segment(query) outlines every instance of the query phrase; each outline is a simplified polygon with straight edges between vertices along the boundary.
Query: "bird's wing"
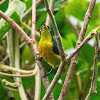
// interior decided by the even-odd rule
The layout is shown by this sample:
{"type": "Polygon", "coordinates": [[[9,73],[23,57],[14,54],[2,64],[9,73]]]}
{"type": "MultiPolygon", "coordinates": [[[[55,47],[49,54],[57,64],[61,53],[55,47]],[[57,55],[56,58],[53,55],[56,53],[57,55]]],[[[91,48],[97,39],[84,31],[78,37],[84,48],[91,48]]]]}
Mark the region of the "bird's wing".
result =
{"type": "Polygon", "coordinates": [[[53,50],[55,53],[59,55],[59,51],[58,48],[57,43],[54,38],[52,38],[53,46],[53,50]]]}

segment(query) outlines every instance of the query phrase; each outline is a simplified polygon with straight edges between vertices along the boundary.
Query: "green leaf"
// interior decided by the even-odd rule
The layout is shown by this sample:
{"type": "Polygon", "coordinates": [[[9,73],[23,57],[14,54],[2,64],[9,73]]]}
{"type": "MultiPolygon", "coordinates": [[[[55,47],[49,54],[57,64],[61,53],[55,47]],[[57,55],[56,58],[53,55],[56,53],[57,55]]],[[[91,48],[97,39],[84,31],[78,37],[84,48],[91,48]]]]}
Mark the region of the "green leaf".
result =
{"type": "Polygon", "coordinates": [[[30,47],[26,45],[23,50],[22,53],[21,62],[21,66],[24,66],[26,63],[27,61],[29,64],[33,64],[35,61],[35,60],[32,50],[29,48],[30,47]]]}
{"type": "MultiPolygon", "coordinates": [[[[17,23],[19,23],[23,13],[26,7],[24,3],[19,0],[16,0],[12,1],[7,10],[5,13],[5,14],[15,21],[17,23]]],[[[1,39],[6,32],[11,28],[10,24],[8,23],[3,19],[1,19],[0,22],[0,41],[1,39]]]]}
{"type": "Polygon", "coordinates": [[[26,8],[26,5],[22,2],[19,0],[13,0],[10,4],[6,12],[4,13],[6,14],[10,17],[11,16],[13,12],[15,12],[21,17],[26,8]]]}
{"type": "Polygon", "coordinates": [[[91,65],[93,63],[94,53],[94,47],[90,46],[89,44],[85,44],[82,48],[80,52],[80,57],[82,57],[85,61],[91,65]]]}
{"type": "Polygon", "coordinates": [[[85,14],[87,10],[89,4],[90,3],[84,0],[71,0],[69,3],[68,1],[65,7],[65,13],[69,15],[71,15],[77,18],[78,19],[83,21],[84,19],[85,14]]]}
{"type": "Polygon", "coordinates": [[[22,82],[25,89],[33,88],[35,85],[35,77],[24,77],[26,78],[22,78],[22,82]]]}
{"type": "MultiPolygon", "coordinates": [[[[6,11],[8,7],[8,2],[10,1],[6,0],[8,1],[4,3],[0,6],[0,10],[4,12],[6,11]]],[[[0,0],[1,3],[2,0],[0,0]]]]}
{"type": "MultiPolygon", "coordinates": [[[[1,40],[3,36],[11,27],[9,23],[2,19],[0,21],[0,40],[1,40]]],[[[20,19],[19,15],[15,12],[13,12],[14,13],[10,16],[17,24],[20,20],[20,19]]]]}
{"type": "Polygon", "coordinates": [[[31,6],[32,8],[32,0],[22,0],[26,5],[26,10],[28,10],[31,6]]]}
{"type": "Polygon", "coordinates": [[[65,50],[68,49],[73,48],[73,42],[75,42],[75,44],[77,39],[75,34],[71,33],[70,34],[66,34],[66,37],[64,39],[62,36],[62,42],[65,50]]]}

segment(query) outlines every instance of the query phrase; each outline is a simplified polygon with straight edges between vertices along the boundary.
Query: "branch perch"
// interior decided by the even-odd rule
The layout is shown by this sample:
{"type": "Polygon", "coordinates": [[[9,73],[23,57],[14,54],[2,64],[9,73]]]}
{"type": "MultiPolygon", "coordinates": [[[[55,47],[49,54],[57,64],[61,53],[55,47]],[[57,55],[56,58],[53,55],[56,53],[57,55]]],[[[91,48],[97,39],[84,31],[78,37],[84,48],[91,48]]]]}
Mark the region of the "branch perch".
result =
{"type": "Polygon", "coordinates": [[[0,64],[0,69],[4,69],[12,71],[18,72],[22,74],[30,74],[34,72],[34,70],[32,70],[28,71],[15,68],[11,67],[6,65],[0,64]]]}
{"type": "Polygon", "coordinates": [[[94,93],[97,93],[96,89],[97,87],[97,74],[98,66],[97,68],[98,63],[99,51],[99,34],[96,34],[95,41],[95,49],[94,62],[94,67],[92,80],[91,85],[91,87],[87,96],[85,100],[89,100],[90,96],[94,93]]]}
{"type": "Polygon", "coordinates": [[[17,83],[13,83],[9,82],[5,79],[3,79],[2,82],[5,83],[6,86],[10,86],[16,88],[18,88],[18,84],[17,83]]]}
{"type": "MultiPolygon", "coordinates": [[[[53,13],[54,6],[55,4],[55,0],[50,0],[50,9],[52,12],[53,13]]],[[[46,25],[50,25],[51,20],[48,14],[47,13],[46,24],[46,25]]]]}

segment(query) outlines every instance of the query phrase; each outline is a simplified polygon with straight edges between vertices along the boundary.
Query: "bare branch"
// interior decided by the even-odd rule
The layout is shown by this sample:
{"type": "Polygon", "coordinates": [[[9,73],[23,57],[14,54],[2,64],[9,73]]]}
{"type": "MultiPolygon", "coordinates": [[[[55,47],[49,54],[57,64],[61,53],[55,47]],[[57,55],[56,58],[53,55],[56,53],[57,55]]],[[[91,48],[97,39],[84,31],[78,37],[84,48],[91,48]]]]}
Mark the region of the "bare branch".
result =
{"type": "MultiPolygon", "coordinates": [[[[38,63],[39,68],[41,71],[41,73],[42,81],[45,87],[46,92],[50,84],[48,79],[47,74],[44,67],[43,66],[42,68],[43,64],[37,60],[37,65],[38,63]],[[44,76],[45,76],[45,77],[44,78],[44,76]]],[[[50,96],[49,94],[50,97],[49,98],[50,100],[54,100],[54,97],[52,92],[50,96]]]]}
{"type": "MultiPolygon", "coordinates": [[[[69,87],[71,80],[72,77],[77,64],[77,60],[79,55],[79,50],[76,55],[71,59],[71,62],[67,73],[63,87],[61,91],[61,93],[58,100],[64,100],[68,92],[69,87]]],[[[76,48],[77,48],[79,44],[83,41],[86,31],[87,28],[91,17],[92,15],[93,10],[96,2],[96,0],[91,0],[90,4],[85,16],[83,25],[80,32],[77,43],[76,44],[76,48]]]]}
{"type": "MultiPolygon", "coordinates": [[[[55,0],[50,0],[50,9],[52,12],[53,13],[54,6],[55,4],[55,0]]],[[[46,24],[46,25],[50,25],[51,20],[48,14],[47,13],[46,24]]]]}
{"type": "Polygon", "coordinates": [[[40,100],[41,88],[41,81],[40,70],[38,66],[37,67],[37,63],[35,66],[36,70],[35,79],[35,93],[34,100],[40,100]]]}
{"type": "Polygon", "coordinates": [[[18,24],[17,24],[10,18],[6,15],[0,10],[0,16],[5,20],[16,30],[17,30],[18,33],[23,37],[25,41],[29,42],[30,38],[28,36],[21,28],[18,24]]]}
{"type": "Polygon", "coordinates": [[[32,2],[32,29],[31,38],[32,40],[35,39],[35,32],[36,20],[36,0],[32,0],[33,4],[32,2]]]}
{"type": "Polygon", "coordinates": [[[87,96],[85,100],[89,100],[91,95],[94,93],[97,93],[96,89],[97,87],[97,73],[98,67],[97,68],[98,64],[99,50],[99,34],[96,34],[95,41],[95,49],[94,62],[94,67],[92,80],[91,85],[91,87],[87,96]]]}
{"type": "Polygon", "coordinates": [[[11,74],[5,73],[0,71],[0,74],[3,75],[13,77],[31,77],[35,75],[36,71],[32,71],[34,72],[30,74],[21,75],[11,74]]]}
{"type": "Polygon", "coordinates": [[[30,74],[34,72],[34,70],[28,71],[15,68],[11,67],[6,65],[0,64],[0,69],[4,69],[17,72],[24,74],[30,74]]]}
{"type": "MultiPolygon", "coordinates": [[[[30,26],[25,23],[21,21],[22,26],[24,26],[27,30],[31,31],[32,29],[30,26]]],[[[36,34],[39,38],[40,37],[40,33],[37,31],[36,30],[36,34]]]]}
{"type": "Polygon", "coordinates": [[[5,79],[3,79],[2,82],[5,83],[6,86],[10,86],[16,88],[18,88],[18,84],[17,83],[13,83],[9,82],[5,79]]]}

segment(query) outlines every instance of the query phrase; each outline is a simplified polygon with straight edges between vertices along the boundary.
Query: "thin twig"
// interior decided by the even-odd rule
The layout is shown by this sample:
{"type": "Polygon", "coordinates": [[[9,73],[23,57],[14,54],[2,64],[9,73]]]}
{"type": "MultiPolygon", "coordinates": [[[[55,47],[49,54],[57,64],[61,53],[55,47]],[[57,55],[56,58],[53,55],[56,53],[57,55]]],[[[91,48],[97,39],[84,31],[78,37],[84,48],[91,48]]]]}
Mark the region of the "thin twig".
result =
{"type": "Polygon", "coordinates": [[[91,95],[94,93],[97,93],[96,89],[97,87],[97,71],[98,67],[96,66],[98,66],[98,62],[99,52],[99,34],[96,34],[95,41],[95,49],[94,62],[94,67],[92,80],[91,85],[91,87],[87,96],[85,100],[89,100],[91,95]]]}
{"type": "Polygon", "coordinates": [[[32,29],[31,38],[32,40],[35,39],[35,32],[36,20],[36,0],[32,0],[33,4],[32,5],[32,29]]]}
{"type": "MultiPolygon", "coordinates": [[[[22,26],[24,26],[27,30],[31,31],[32,30],[30,26],[25,23],[21,21],[22,26]]],[[[40,33],[37,31],[36,30],[36,34],[39,38],[40,37],[40,33]]]]}
{"type": "MultiPolygon", "coordinates": [[[[53,13],[55,2],[55,0],[50,0],[50,9],[52,12],[53,13]]],[[[47,14],[46,23],[46,25],[50,25],[51,20],[49,16],[49,14],[47,14]]]]}
{"type": "MultiPolygon", "coordinates": [[[[14,59],[15,67],[14,65],[15,68],[20,69],[20,57],[19,44],[19,34],[15,31],[13,40],[14,42],[14,59]]],[[[17,82],[18,86],[18,90],[21,100],[28,100],[28,99],[23,86],[21,77],[15,77],[14,79],[16,84],[17,82]]],[[[16,72],[15,73],[16,75],[20,75],[20,73],[16,72]]]]}
{"type": "MultiPolygon", "coordinates": [[[[63,71],[63,69],[67,62],[76,54],[77,54],[78,51],[82,48],[85,43],[87,43],[92,37],[94,33],[95,35],[99,27],[97,27],[97,28],[91,31],[88,35],[81,43],[82,44],[78,44],[80,45],[74,50],[74,52],[66,57],[66,61],[64,62],[62,61],[58,70],[53,80],[48,88],[46,93],[44,97],[43,96],[43,100],[47,100],[54,87],[61,75],[63,71]]],[[[60,100],[60,99],[59,98],[59,100],[60,100]]]]}
{"type": "MultiPolygon", "coordinates": [[[[35,95],[34,100],[40,100],[40,96],[41,86],[40,71],[40,70],[37,64],[36,63],[35,69],[37,69],[37,72],[35,76],[35,95]]],[[[33,40],[35,40],[35,34],[36,20],[36,0],[32,0],[32,25],[31,38],[33,40]]]]}
{"type": "Polygon", "coordinates": [[[22,74],[30,74],[34,72],[34,70],[32,70],[28,71],[15,68],[11,67],[6,65],[0,64],[0,69],[4,69],[12,71],[18,72],[22,74]]]}
{"type": "Polygon", "coordinates": [[[31,77],[35,75],[36,71],[34,69],[33,73],[29,74],[27,74],[23,75],[25,74],[21,75],[11,74],[5,73],[0,71],[0,75],[3,75],[13,77],[31,77]]]}
{"type": "Polygon", "coordinates": [[[2,82],[5,83],[6,86],[10,86],[16,88],[18,88],[18,84],[17,83],[13,83],[9,82],[5,79],[3,79],[2,82]]]}
{"type": "Polygon", "coordinates": [[[12,43],[13,39],[13,32],[12,27],[7,33],[7,42],[8,50],[9,54],[8,52],[8,57],[10,61],[10,65],[11,67],[14,66],[14,60],[13,47],[13,41],[12,43]]]}
{"type": "MultiPolygon", "coordinates": [[[[64,100],[68,92],[69,87],[71,80],[72,77],[77,64],[77,62],[79,54],[80,51],[79,50],[75,56],[74,54],[74,56],[71,60],[71,62],[66,76],[64,84],[62,89],[58,100],[64,100]]],[[[79,35],[78,40],[76,44],[76,48],[77,48],[79,44],[83,41],[85,35],[89,22],[92,15],[93,10],[96,2],[96,0],[91,0],[89,7],[84,18],[83,26],[82,27],[79,35]]]]}
{"type": "Polygon", "coordinates": [[[0,16],[10,24],[14,29],[18,31],[19,34],[23,37],[26,42],[27,40],[27,44],[28,43],[30,39],[27,34],[23,31],[19,25],[17,24],[10,18],[6,15],[0,10],[0,16]]]}
{"type": "Polygon", "coordinates": [[[34,100],[40,100],[41,88],[41,79],[40,70],[38,66],[37,67],[37,63],[35,67],[36,68],[35,81],[35,93],[34,100]]]}

